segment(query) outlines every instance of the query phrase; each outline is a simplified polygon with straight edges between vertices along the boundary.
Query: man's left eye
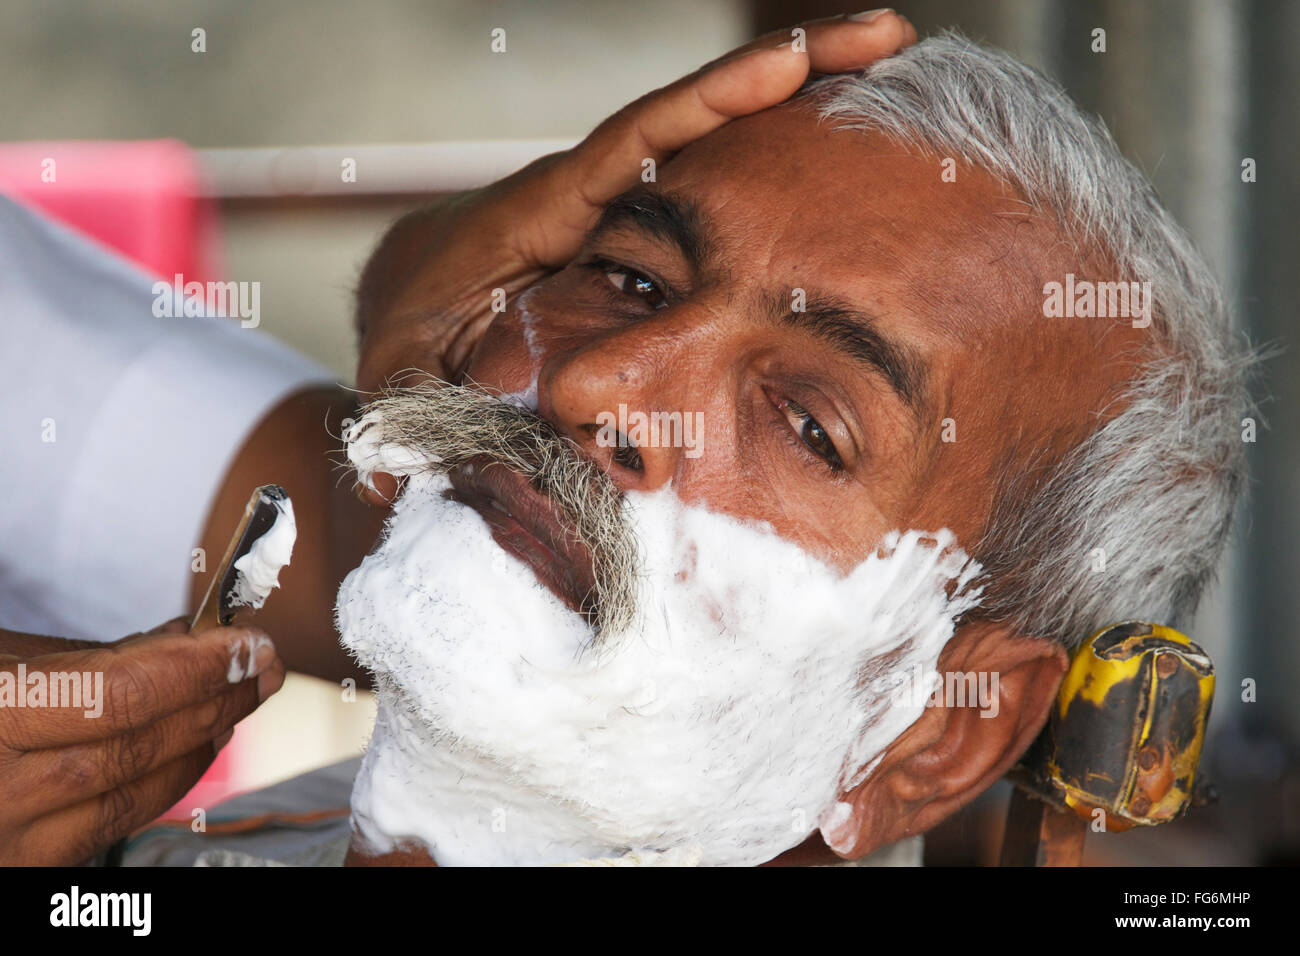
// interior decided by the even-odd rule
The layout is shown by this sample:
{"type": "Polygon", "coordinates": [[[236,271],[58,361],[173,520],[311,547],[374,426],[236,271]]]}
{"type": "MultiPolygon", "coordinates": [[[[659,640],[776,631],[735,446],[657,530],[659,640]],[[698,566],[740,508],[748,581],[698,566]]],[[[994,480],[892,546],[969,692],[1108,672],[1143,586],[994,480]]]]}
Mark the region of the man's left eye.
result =
{"type": "Polygon", "coordinates": [[[809,450],[834,473],[838,473],[844,469],[843,461],[826,429],[803,407],[793,400],[787,399],[781,402],[781,408],[803,447],[809,450]]]}
{"type": "Polygon", "coordinates": [[[642,300],[653,309],[663,308],[667,304],[665,295],[653,279],[635,270],[612,263],[602,263],[601,267],[609,282],[619,291],[642,300]]]}

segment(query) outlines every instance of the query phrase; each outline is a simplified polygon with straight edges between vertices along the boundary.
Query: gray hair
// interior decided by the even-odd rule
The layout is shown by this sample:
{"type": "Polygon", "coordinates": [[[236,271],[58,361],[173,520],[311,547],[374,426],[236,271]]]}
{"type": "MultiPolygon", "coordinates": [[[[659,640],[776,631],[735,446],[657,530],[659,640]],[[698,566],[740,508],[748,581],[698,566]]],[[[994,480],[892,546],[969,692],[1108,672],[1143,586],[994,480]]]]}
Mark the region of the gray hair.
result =
{"type": "Polygon", "coordinates": [[[934,36],[857,74],[815,78],[801,92],[822,118],[844,128],[877,131],[924,155],[960,157],[1017,189],[1036,208],[1048,212],[1081,254],[1101,254],[1133,280],[1151,283],[1152,345],[1104,423],[1063,457],[1025,446],[1002,467],[987,528],[972,554],[984,566],[985,600],[980,615],[1073,646],[1101,626],[1134,618],[1178,626],[1191,616],[1223,549],[1246,477],[1240,418],[1251,408],[1244,379],[1255,358],[1232,330],[1230,316],[1214,275],[1141,173],[1125,159],[1101,120],[1083,113],[1056,83],[1010,57],[950,32],[934,36]],[[1104,571],[1093,570],[1096,553],[1104,555],[1104,571]]]}

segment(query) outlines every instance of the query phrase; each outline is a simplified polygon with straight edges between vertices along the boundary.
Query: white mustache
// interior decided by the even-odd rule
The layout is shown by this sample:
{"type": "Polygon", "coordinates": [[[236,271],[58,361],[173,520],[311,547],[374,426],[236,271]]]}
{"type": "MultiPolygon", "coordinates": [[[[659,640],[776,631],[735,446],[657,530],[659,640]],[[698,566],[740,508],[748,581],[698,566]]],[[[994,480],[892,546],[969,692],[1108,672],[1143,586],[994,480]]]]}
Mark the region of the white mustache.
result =
{"type": "Polygon", "coordinates": [[[624,515],[622,495],[602,468],[544,418],[482,390],[427,380],[413,386],[390,389],[362,407],[362,417],[344,431],[349,457],[364,483],[376,470],[398,475],[425,473],[442,474],[473,459],[485,458],[524,476],[555,505],[571,532],[592,556],[595,586],[588,617],[600,642],[629,629],[636,617],[636,586],[640,563],[635,533],[624,515]]]}

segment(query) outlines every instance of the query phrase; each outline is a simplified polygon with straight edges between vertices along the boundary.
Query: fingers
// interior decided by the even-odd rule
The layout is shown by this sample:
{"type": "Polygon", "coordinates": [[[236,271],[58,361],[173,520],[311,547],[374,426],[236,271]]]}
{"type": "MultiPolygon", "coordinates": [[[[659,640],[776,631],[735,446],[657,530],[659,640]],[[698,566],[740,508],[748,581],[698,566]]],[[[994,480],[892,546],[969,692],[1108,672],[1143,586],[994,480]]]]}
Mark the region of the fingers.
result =
{"type": "Polygon", "coordinates": [[[806,54],[795,49],[794,28],[769,33],[705,68],[639,100],[615,114],[579,145],[571,155],[590,202],[603,205],[627,188],[630,169],[639,172],[643,157],[662,159],[734,118],[757,112],[785,101],[801,86],[810,71],[837,72],[864,67],[915,39],[915,31],[905,19],[885,10],[872,19],[859,21],[841,17],[808,22],[797,27],[805,31],[806,54]]]}
{"type": "MultiPolygon", "coordinates": [[[[573,255],[599,209],[637,182],[646,158],[660,163],[685,146],[732,120],[782,103],[795,93],[812,71],[829,73],[861,68],[915,41],[916,33],[910,23],[892,11],[880,11],[868,19],[833,18],[801,24],[803,43],[793,44],[794,28],[770,33],[690,75],[644,97],[610,117],[571,152],[536,165],[535,172],[543,181],[532,194],[546,199],[539,219],[552,225],[544,240],[521,250],[529,260],[548,268],[560,267],[573,255]]],[[[527,242],[531,234],[525,229],[516,233],[521,244],[527,242]]]]}
{"type": "Polygon", "coordinates": [[[839,73],[861,69],[916,42],[917,31],[905,17],[890,9],[879,9],[851,15],[841,15],[805,22],[762,35],[715,62],[721,63],[752,49],[769,48],[779,43],[791,43],[797,38],[796,30],[802,30],[812,72],[820,73],[839,73]]]}
{"type": "MultiPolygon", "coordinates": [[[[830,73],[861,68],[916,41],[916,32],[904,17],[886,10],[809,22],[764,35],[682,79],[637,100],[605,121],[573,150],[544,156],[508,178],[410,216],[391,231],[363,274],[361,299],[363,338],[356,383],[363,392],[378,388],[393,368],[417,364],[451,380],[466,365],[477,342],[497,315],[487,308],[488,290],[503,289],[509,298],[572,259],[602,208],[639,181],[647,158],[659,164],[690,143],[734,119],[780,104],[796,92],[811,72],[830,73]]],[[[361,496],[375,505],[386,503],[385,494],[366,491],[361,496]]]]}
{"type": "Polygon", "coordinates": [[[218,747],[214,745],[283,684],[285,669],[278,662],[257,677],[235,685],[213,699],[185,708],[142,728],[104,740],[21,754],[9,771],[32,783],[26,794],[31,815],[73,805],[146,776],[205,745],[215,753],[218,747]]]}
{"type": "Polygon", "coordinates": [[[915,28],[906,18],[892,10],[871,11],[868,18],[855,20],[850,18],[840,21],[824,21],[809,26],[808,43],[812,71],[825,74],[848,72],[858,70],[916,43],[918,38],[915,28]]]}
{"type": "Polygon", "coordinates": [[[735,118],[753,113],[785,100],[797,90],[809,73],[809,57],[785,44],[766,49],[754,50],[678,81],[639,100],[607,119],[568,155],[545,171],[555,191],[543,193],[560,202],[553,214],[579,239],[589,224],[590,215],[636,182],[645,158],[661,163],[681,148],[735,118]]]}
{"type": "Polygon", "coordinates": [[[117,643],[135,640],[141,637],[164,634],[183,634],[189,631],[189,620],[188,616],[181,615],[145,632],[139,632],[120,639],[117,643]]]}
{"type": "MultiPolygon", "coordinates": [[[[59,687],[61,702],[73,694],[74,683],[80,685],[80,706],[44,706],[36,709],[9,707],[0,708],[0,742],[13,751],[33,751],[101,740],[143,728],[168,715],[224,694],[232,684],[265,674],[268,686],[275,682],[275,665],[283,667],[269,638],[257,628],[222,627],[193,635],[168,633],[138,637],[98,649],[47,655],[26,661],[26,679],[29,687],[41,675],[52,703],[54,687],[59,687]]],[[[16,664],[6,665],[17,685],[16,664]]]]}
{"type": "Polygon", "coordinates": [[[5,848],[4,862],[31,865],[69,865],[81,862],[159,816],[175,803],[197,782],[214,758],[216,751],[208,744],[204,744],[128,784],[48,814],[33,822],[5,848]]]}

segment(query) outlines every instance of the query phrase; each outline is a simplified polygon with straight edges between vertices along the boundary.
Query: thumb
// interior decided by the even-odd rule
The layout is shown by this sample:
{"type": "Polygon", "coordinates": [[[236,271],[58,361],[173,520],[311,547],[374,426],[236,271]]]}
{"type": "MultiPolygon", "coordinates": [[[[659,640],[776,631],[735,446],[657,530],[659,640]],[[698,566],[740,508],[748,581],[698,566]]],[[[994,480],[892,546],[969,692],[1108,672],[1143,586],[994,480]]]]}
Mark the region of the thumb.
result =
{"type": "Polygon", "coordinates": [[[169,634],[182,634],[187,632],[191,621],[187,615],[181,615],[155,627],[147,631],[133,633],[115,642],[110,642],[116,644],[124,644],[144,637],[169,634]]]}

